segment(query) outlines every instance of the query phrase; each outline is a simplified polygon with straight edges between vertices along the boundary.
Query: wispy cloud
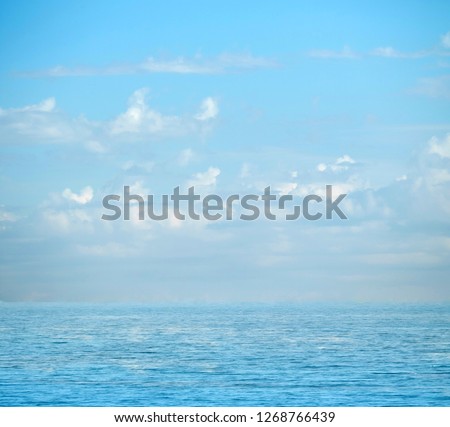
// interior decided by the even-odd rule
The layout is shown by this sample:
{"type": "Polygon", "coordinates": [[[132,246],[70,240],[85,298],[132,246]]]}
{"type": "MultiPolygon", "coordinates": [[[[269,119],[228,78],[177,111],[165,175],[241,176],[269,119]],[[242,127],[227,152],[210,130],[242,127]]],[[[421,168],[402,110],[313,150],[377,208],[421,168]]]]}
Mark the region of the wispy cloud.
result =
{"type": "Polygon", "coordinates": [[[187,166],[191,161],[194,157],[195,155],[192,149],[191,148],[187,148],[187,149],[182,150],[179,155],[177,160],[179,165],[182,166],[187,166]]]}
{"type": "Polygon", "coordinates": [[[4,209],[2,205],[0,205],[0,222],[14,222],[18,219],[16,215],[4,209]]]}
{"type": "Polygon", "coordinates": [[[411,93],[421,95],[432,98],[450,98],[450,75],[445,75],[441,76],[424,78],[419,79],[415,87],[410,90],[411,93]]]}
{"type": "Polygon", "coordinates": [[[434,48],[426,50],[403,52],[391,46],[384,46],[382,47],[377,47],[367,52],[358,52],[353,50],[349,47],[345,47],[341,50],[311,50],[308,54],[309,57],[319,59],[337,59],[350,60],[368,57],[376,57],[392,59],[420,59],[428,57],[445,57],[450,56],[450,51],[441,47],[434,48]]]}
{"type": "Polygon", "coordinates": [[[0,108],[0,116],[8,114],[20,113],[29,112],[51,112],[55,110],[56,103],[55,98],[51,97],[44,100],[37,104],[33,104],[18,108],[4,109],[0,108]]]}
{"type": "Polygon", "coordinates": [[[326,59],[355,59],[361,56],[346,45],[342,50],[338,51],[330,50],[313,50],[308,53],[308,57],[309,56],[313,58],[326,59]]]}
{"type": "Polygon", "coordinates": [[[436,52],[432,50],[425,51],[407,52],[403,52],[399,51],[392,47],[389,46],[385,47],[379,47],[374,49],[370,54],[373,56],[388,58],[411,59],[418,59],[433,55],[436,52]]]}
{"type": "Polygon", "coordinates": [[[261,68],[269,68],[279,66],[275,60],[268,58],[255,56],[249,53],[243,54],[233,54],[225,53],[213,58],[205,58],[199,55],[192,58],[182,57],[178,57],[174,59],[162,59],[153,57],[149,57],[145,60],[139,63],[131,63],[127,64],[111,65],[103,67],[96,67],[82,66],[73,68],[60,65],[44,70],[25,72],[18,74],[22,77],[72,77],[95,76],[123,75],[159,73],[184,74],[217,74],[231,72],[236,72],[261,68]]]}
{"type": "Polygon", "coordinates": [[[354,59],[371,56],[384,58],[397,59],[420,59],[428,57],[443,57],[450,56],[450,31],[442,36],[439,44],[428,49],[422,50],[405,52],[397,49],[391,46],[380,46],[366,52],[357,52],[346,46],[341,50],[329,50],[325,49],[319,50],[311,50],[307,55],[313,58],[324,59],[354,59]]]}
{"type": "Polygon", "coordinates": [[[441,44],[444,48],[449,49],[450,49],[450,31],[449,31],[441,37],[441,44]]]}
{"type": "Polygon", "coordinates": [[[20,140],[18,141],[23,142],[29,140],[43,140],[48,143],[55,142],[72,140],[76,138],[85,140],[89,137],[91,125],[83,117],[73,118],[69,118],[59,111],[56,107],[56,100],[52,97],[44,100],[37,104],[32,104],[17,108],[0,109],[0,133],[4,142],[20,140]]]}

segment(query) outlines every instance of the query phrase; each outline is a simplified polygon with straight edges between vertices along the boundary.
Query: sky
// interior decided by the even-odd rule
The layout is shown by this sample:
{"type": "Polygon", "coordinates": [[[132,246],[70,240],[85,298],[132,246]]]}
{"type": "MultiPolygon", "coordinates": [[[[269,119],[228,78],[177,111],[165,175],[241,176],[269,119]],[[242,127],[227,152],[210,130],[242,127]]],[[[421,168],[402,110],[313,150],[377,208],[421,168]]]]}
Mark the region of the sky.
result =
{"type": "Polygon", "coordinates": [[[437,302],[450,300],[450,23],[450,3],[439,1],[362,2],[358,1],[212,2],[116,1],[112,2],[1,1],[0,12],[0,301],[165,302],[225,302],[332,301],[437,302]],[[346,196],[341,206],[349,219],[310,221],[260,220],[180,221],[171,215],[167,221],[138,220],[135,204],[131,220],[104,221],[102,199],[108,194],[122,194],[125,185],[141,196],[171,194],[174,187],[194,185],[201,195],[261,194],[268,185],[276,195],[291,195],[299,200],[307,194],[322,194],[327,183],[346,196]]]}

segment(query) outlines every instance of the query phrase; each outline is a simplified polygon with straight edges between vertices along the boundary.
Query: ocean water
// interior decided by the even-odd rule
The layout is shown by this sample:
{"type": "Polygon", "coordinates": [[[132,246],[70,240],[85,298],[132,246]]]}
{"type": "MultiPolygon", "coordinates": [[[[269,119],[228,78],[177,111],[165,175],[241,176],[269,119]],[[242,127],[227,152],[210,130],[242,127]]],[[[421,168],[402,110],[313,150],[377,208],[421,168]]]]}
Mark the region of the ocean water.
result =
{"type": "Polygon", "coordinates": [[[450,406],[450,305],[306,305],[201,305],[197,306],[52,304],[0,303],[0,406],[394,406],[450,406]]]}

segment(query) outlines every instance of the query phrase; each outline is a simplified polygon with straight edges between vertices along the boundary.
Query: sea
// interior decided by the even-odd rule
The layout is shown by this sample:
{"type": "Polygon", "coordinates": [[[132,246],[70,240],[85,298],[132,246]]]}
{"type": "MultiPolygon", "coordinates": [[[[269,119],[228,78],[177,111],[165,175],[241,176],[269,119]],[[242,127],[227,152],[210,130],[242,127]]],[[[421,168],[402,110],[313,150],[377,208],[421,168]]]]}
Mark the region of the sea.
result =
{"type": "Polygon", "coordinates": [[[184,305],[0,303],[0,406],[130,406],[143,407],[166,406],[272,406],[450,406],[450,305],[442,304],[212,304],[188,304],[184,305]]]}

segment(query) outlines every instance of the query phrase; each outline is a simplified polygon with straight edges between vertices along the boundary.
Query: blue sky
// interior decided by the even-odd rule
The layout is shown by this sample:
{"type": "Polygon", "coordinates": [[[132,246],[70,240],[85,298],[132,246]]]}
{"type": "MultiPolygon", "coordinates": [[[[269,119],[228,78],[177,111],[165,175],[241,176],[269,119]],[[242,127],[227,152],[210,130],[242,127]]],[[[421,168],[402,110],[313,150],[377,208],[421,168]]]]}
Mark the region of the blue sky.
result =
{"type": "Polygon", "coordinates": [[[0,240],[0,300],[53,301],[281,301],[340,300],[363,301],[442,301],[450,299],[450,3],[443,2],[328,2],[296,1],[279,3],[243,2],[73,2],[3,2],[0,8],[0,240]],[[268,184],[278,193],[300,197],[330,185],[347,194],[344,204],[348,221],[183,221],[102,221],[102,198],[129,185],[142,195],[170,193],[175,185],[186,186],[194,181],[202,194],[260,193],[268,184]]]}

